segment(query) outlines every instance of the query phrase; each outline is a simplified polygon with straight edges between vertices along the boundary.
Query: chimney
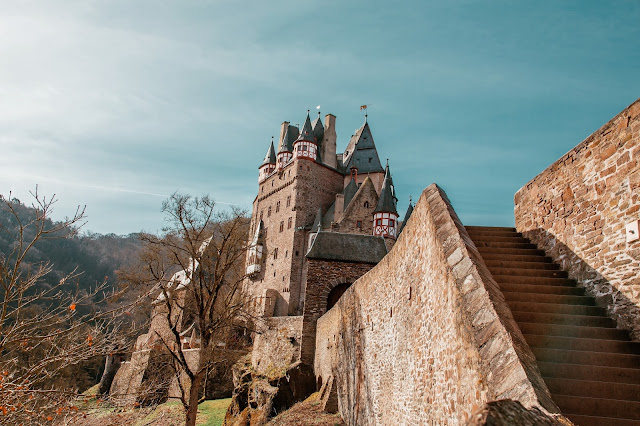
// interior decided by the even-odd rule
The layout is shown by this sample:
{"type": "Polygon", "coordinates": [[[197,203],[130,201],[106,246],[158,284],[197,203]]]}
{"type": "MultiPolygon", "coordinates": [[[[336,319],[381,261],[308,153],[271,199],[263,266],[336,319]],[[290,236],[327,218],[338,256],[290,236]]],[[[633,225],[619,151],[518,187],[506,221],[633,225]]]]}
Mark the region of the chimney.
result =
{"type": "Polygon", "coordinates": [[[276,151],[277,153],[279,149],[279,148],[282,143],[285,133],[289,125],[289,122],[286,122],[286,121],[281,124],[281,129],[278,144],[274,147],[276,151]]]}
{"type": "Polygon", "coordinates": [[[337,139],[335,127],[336,116],[328,113],[325,117],[324,133],[324,137],[322,145],[322,159],[325,164],[333,168],[337,168],[336,147],[336,139],[337,139]]]}

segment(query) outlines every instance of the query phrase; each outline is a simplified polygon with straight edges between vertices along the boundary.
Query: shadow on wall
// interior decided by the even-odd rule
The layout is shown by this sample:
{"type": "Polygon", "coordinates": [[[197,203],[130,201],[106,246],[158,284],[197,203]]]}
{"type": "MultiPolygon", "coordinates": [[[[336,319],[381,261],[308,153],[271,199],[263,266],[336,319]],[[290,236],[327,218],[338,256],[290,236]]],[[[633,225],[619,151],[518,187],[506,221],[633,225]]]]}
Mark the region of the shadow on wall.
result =
{"type": "Polygon", "coordinates": [[[345,309],[341,310],[342,317],[340,319],[342,323],[340,330],[345,330],[339,336],[334,336],[335,344],[342,346],[341,353],[347,354],[343,361],[351,364],[332,372],[337,381],[337,386],[344,388],[337,392],[344,397],[339,400],[341,413],[345,413],[353,418],[344,419],[347,424],[353,425],[362,424],[361,419],[371,419],[375,418],[375,413],[369,412],[368,408],[373,407],[373,398],[369,386],[370,380],[365,379],[373,372],[368,371],[364,355],[367,348],[366,334],[362,332],[367,325],[362,322],[360,313],[362,308],[358,297],[355,293],[352,298],[353,302],[352,309],[345,309]]]}
{"type": "Polygon", "coordinates": [[[544,229],[539,228],[533,230],[521,231],[524,236],[528,238],[557,263],[563,271],[567,271],[570,278],[576,280],[579,287],[584,287],[587,293],[595,298],[598,305],[606,310],[608,315],[616,321],[619,329],[624,329],[630,332],[631,338],[635,341],[640,342],[640,332],[634,334],[634,324],[640,316],[640,308],[605,277],[575,253],[555,235],[544,229]]]}

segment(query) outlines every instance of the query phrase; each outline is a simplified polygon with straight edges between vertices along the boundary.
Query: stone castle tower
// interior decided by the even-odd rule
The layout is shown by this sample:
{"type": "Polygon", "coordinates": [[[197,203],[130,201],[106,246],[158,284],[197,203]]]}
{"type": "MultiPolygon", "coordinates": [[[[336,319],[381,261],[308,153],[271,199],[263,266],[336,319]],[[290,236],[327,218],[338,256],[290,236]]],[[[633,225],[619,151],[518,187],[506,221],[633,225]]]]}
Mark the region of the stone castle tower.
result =
{"type": "Polygon", "coordinates": [[[286,122],[282,123],[276,151],[272,140],[263,162],[259,167],[258,193],[253,205],[251,228],[251,243],[246,266],[247,275],[246,288],[253,298],[253,307],[259,317],[305,317],[305,325],[303,333],[309,341],[314,337],[315,321],[336,301],[349,285],[381,260],[395,242],[399,229],[396,194],[388,164],[384,167],[380,160],[370,127],[367,121],[354,133],[342,154],[337,154],[336,116],[329,114],[325,116],[324,125],[319,117],[312,121],[308,113],[301,129],[286,122]],[[332,283],[325,283],[327,277],[335,277],[332,283]]]}
{"type": "MultiPolygon", "coordinates": [[[[310,278],[307,273],[308,255],[325,249],[315,245],[325,238],[317,238],[322,233],[337,233],[333,237],[339,239],[356,235],[357,243],[370,250],[385,253],[394,243],[399,229],[395,190],[389,169],[382,166],[369,125],[366,121],[351,138],[343,154],[336,153],[335,115],[325,115],[324,125],[319,117],[312,121],[308,113],[301,130],[287,122],[282,123],[277,153],[272,140],[259,171],[259,183],[258,194],[253,204],[251,249],[247,261],[248,284],[262,316],[299,315],[303,313],[306,286],[310,278]]],[[[342,259],[337,252],[333,260],[350,262],[347,258],[342,259]]]]}

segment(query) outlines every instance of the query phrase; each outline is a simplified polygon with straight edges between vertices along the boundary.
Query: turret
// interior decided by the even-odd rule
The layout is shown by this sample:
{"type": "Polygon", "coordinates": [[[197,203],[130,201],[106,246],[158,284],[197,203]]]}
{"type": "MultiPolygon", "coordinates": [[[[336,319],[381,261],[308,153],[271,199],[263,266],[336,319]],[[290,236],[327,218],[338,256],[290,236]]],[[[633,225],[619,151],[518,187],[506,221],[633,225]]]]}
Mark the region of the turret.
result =
{"type": "Polygon", "coordinates": [[[260,220],[257,227],[256,226],[256,231],[249,247],[248,254],[248,259],[246,273],[252,277],[256,275],[261,271],[262,261],[264,246],[264,235],[263,231],[264,225],[262,220],[260,220]]]}
{"type": "Polygon", "coordinates": [[[304,124],[299,136],[293,146],[296,158],[301,158],[313,160],[317,160],[317,151],[318,145],[316,141],[308,111],[308,113],[304,124]]]}
{"type": "Polygon", "coordinates": [[[272,136],[272,141],[262,164],[259,168],[259,182],[261,182],[268,177],[271,173],[275,171],[276,165],[276,158],[273,140],[272,136]]]}
{"type": "Polygon", "coordinates": [[[277,155],[277,170],[282,168],[291,161],[293,153],[293,142],[298,136],[298,128],[294,126],[290,126],[288,122],[284,122],[283,125],[282,139],[281,139],[277,155]]]}
{"type": "Polygon", "coordinates": [[[397,200],[395,196],[395,191],[387,161],[384,178],[378,203],[374,212],[373,218],[374,222],[373,231],[373,235],[377,235],[393,239],[397,238],[398,215],[396,207],[397,200]]]}
{"type": "Polygon", "coordinates": [[[411,196],[409,199],[409,205],[403,220],[400,228],[398,232],[398,236],[399,236],[405,227],[412,213],[414,208],[412,203],[411,196]]]}

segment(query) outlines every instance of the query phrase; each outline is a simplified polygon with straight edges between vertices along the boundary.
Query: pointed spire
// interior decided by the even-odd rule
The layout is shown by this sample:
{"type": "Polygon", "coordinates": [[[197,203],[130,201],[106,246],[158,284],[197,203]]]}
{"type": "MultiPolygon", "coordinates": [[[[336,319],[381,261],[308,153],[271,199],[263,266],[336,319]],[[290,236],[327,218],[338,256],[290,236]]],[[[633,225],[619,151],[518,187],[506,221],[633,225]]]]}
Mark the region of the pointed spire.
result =
{"type": "Polygon", "coordinates": [[[322,217],[323,217],[321,208],[319,208],[315,219],[311,229],[311,232],[319,232],[321,231],[322,217]]]}
{"type": "Polygon", "coordinates": [[[383,212],[394,213],[397,217],[398,215],[396,208],[396,202],[395,193],[391,176],[390,170],[387,161],[384,180],[382,186],[380,195],[379,200],[374,213],[383,212]]]}
{"type": "Polygon", "coordinates": [[[299,136],[297,140],[302,140],[312,142],[316,142],[316,138],[314,136],[313,129],[311,124],[310,115],[309,116],[310,112],[308,109],[307,113],[307,116],[299,136]]]}
{"type": "Polygon", "coordinates": [[[289,124],[286,129],[278,150],[278,153],[285,152],[293,152],[293,141],[295,141],[298,136],[298,128],[289,124]]]}
{"type": "Polygon", "coordinates": [[[400,234],[406,225],[414,209],[412,202],[411,195],[409,198],[409,205],[405,215],[401,226],[399,230],[398,235],[400,235],[400,234]]]}
{"type": "Polygon", "coordinates": [[[262,165],[273,164],[277,163],[276,162],[276,156],[274,147],[273,136],[272,137],[272,138],[270,146],[267,152],[263,162],[262,165]]]}

